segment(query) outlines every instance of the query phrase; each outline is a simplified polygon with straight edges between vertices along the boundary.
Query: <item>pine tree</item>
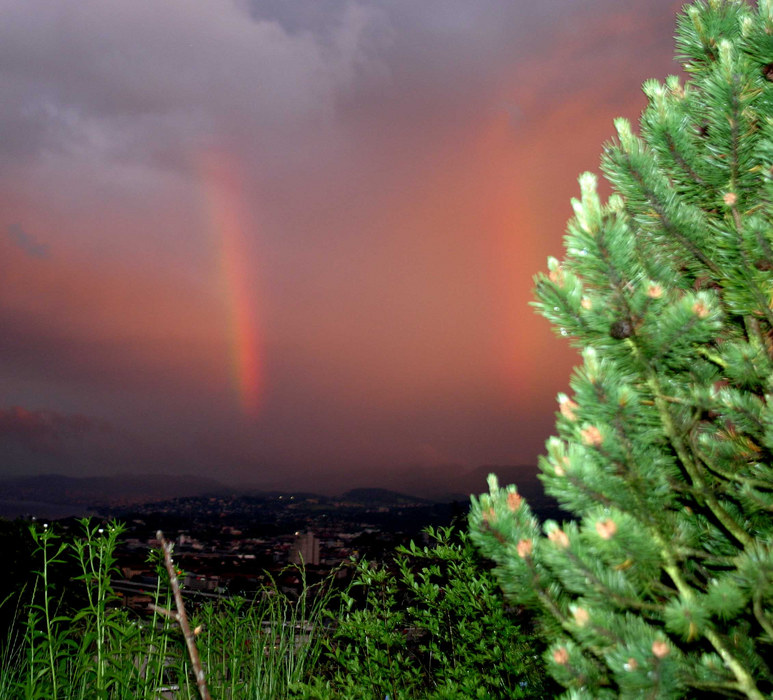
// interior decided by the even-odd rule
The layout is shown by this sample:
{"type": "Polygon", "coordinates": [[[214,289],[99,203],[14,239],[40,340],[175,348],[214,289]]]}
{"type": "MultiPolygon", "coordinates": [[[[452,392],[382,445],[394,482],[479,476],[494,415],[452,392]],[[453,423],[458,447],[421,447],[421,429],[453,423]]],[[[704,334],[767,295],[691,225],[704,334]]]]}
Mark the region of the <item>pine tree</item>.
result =
{"type": "Polygon", "coordinates": [[[511,601],[541,610],[551,646],[547,654],[550,671],[572,698],[641,697],[770,697],[773,692],[773,34],[773,1],[710,0],[687,6],[677,21],[677,49],[688,78],[646,82],[643,88],[648,100],[637,135],[626,120],[616,120],[617,139],[603,148],[602,169],[614,192],[602,205],[592,173],[580,176],[581,198],[567,227],[564,261],[548,260],[548,273],[536,276],[536,308],[583,352],[571,379],[572,395],[559,394],[556,431],[540,461],[540,479],[573,519],[541,525],[514,486],[500,488],[492,474],[489,493],[473,499],[470,520],[472,540],[494,561],[501,586],[511,601]]]}

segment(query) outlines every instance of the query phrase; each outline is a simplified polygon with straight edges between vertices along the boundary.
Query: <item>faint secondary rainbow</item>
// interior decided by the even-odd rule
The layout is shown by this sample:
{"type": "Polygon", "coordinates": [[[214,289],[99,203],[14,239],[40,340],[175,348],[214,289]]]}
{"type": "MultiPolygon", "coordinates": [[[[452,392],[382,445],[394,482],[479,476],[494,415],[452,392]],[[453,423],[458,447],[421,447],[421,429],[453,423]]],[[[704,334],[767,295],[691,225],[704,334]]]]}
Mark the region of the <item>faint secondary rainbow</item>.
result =
{"type": "Polygon", "coordinates": [[[228,316],[228,342],[233,383],[241,408],[245,415],[253,417],[258,414],[261,406],[263,383],[263,362],[260,336],[258,298],[256,281],[257,271],[250,263],[252,251],[248,242],[250,218],[244,195],[244,184],[238,163],[234,157],[222,151],[210,151],[200,155],[197,163],[205,199],[208,225],[214,239],[218,260],[217,270],[218,282],[223,290],[228,316]]]}

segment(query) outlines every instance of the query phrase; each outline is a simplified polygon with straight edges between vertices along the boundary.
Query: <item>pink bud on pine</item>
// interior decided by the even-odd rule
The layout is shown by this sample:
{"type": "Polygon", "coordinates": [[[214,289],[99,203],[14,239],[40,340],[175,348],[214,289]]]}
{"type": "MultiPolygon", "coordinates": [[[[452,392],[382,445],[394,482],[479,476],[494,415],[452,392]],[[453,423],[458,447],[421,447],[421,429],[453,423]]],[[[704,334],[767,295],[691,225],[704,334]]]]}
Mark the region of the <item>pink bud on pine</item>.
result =
{"type": "Polygon", "coordinates": [[[515,512],[520,508],[522,501],[522,497],[516,492],[510,492],[507,496],[507,505],[510,511],[515,512]]]}
{"type": "Polygon", "coordinates": [[[567,535],[561,528],[557,528],[548,533],[548,537],[550,541],[556,544],[560,547],[565,549],[568,548],[570,543],[567,535]]]}
{"type": "Polygon", "coordinates": [[[692,309],[693,313],[697,316],[702,319],[706,318],[709,314],[709,309],[706,305],[702,300],[698,300],[693,304],[692,309]]]}
{"type": "Polygon", "coordinates": [[[570,421],[576,421],[576,409],[579,408],[578,404],[563,394],[559,396],[559,407],[560,413],[570,421]]]}
{"type": "Polygon", "coordinates": [[[647,290],[647,294],[650,298],[655,299],[661,298],[663,294],[663,290],[662,286],[656,283],[652,283],[654,284],[650,284],[647,290]]]}
{"type": "Polygon", "coordinates": [[[590,617],[588,611],[581,607],[574,608],[573,615],[576,623],[581,627],[585,626],[589,621],[590,617]]]}
{"type": "Polygon", "coordinates": [[[590,426],[582,430],[580,434],[585,445],[597,447],[601,445],[603,441],[602,435],[599,429],[594,426],[590,426]]]}
{"type": "Polygon", "coordinates": [[[614,520],[610,519],[607,519],[602,521],[598,521],[595,526],[596,530],[602,539],[609,540],[617,533],[617,526],[614,520]]]}

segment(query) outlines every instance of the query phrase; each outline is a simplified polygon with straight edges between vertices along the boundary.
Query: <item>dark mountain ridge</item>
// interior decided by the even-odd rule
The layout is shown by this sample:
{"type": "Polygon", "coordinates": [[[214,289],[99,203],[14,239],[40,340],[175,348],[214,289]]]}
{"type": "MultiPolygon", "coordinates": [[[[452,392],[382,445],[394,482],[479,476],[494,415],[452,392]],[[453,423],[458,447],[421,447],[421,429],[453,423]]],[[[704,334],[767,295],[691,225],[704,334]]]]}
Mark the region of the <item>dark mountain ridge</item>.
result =
{"type": "Polygon", "coordinates": [[[292,497],[300,499],[317,498],[321,504],[332,499],[366,507],[423,505],[433,503],[468,502],[471,496],[487,491],[487,474],[496,473],[500,484],[516,483],[519,491],[537,511],[555,510],[555,500],[545,495],[532,466],[486,465],[461,473],[450,468],[416,475],[416,481],[402,483],[400,489],[364,486],[350,489],[338,496],[319,495],[309,490],[267,490],[226,485],[215,479],[190,475],[148,474],[79,477],[51,474],[0,479],[0,517],[5,511],[17,513],[23,503],[64,505],[83,510],[158,502],[188,497],[250,495],[262,498],[292,497]]]}
{"type": "Polygon", "coordinates": [[[427,504],[431,502],[430,500],[400,493],[388,489],[380,488],[356,488],[349,490],[340,496],[340,500],[363,505],[406,505],[427,504]]]}
{"type": "Polygon", "coordinates": [[[227,493],[231,490],[216,480],[190,475],[142,474],[87,477],[74,477],[57,474],[8,478],[0,481],[0,498],[7,500],[39,501],[56,504],[99,505],[109,503],[137,503],[185,496],[227,493]]]}

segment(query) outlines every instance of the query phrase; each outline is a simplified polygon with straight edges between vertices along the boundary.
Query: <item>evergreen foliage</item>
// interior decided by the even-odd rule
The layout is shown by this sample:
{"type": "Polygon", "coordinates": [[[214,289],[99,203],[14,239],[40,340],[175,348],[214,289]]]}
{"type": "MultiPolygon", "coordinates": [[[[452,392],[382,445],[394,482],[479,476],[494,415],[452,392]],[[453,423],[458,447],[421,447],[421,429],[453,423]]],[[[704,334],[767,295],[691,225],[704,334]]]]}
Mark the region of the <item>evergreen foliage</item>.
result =
{"type": "Polygon", "coordinates": [[[552,644],[546,655],[551,674],[568,689],[566,697],[769,697],[773,690],[773,182],[773,2],[760,0],[755,7],[739,0],[710,0],[686,6],[677,23],[677,48],[688,80],[647,81],[643,88],[648,100],[637,135],[625,119],[616,120],[617,140],[603,148],[602,169],[614,192],[605,205],[600,202],[592,173],[580,177],[581,199],[573,202],[575,215],[567,227],[565,260],[549,259],[548,273],[536,276],[536,307],[556,328],[582,350],[582,363],[571,376],[572,396],[560,393],[556,432],[539,463],[544,486],[575,519],[563,524],[550,521],[541,526],[513,485],[501,489],[492,475],[489,493],[473,499],[470,522],[472,540],[496,563],[499,580],[510,600],[540,609],[552,644]]]}

